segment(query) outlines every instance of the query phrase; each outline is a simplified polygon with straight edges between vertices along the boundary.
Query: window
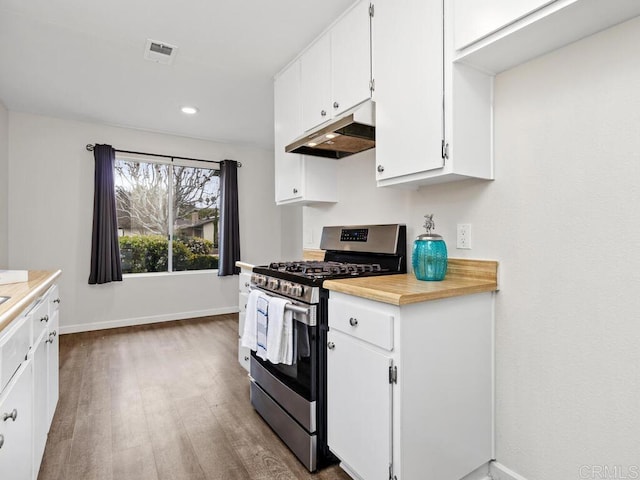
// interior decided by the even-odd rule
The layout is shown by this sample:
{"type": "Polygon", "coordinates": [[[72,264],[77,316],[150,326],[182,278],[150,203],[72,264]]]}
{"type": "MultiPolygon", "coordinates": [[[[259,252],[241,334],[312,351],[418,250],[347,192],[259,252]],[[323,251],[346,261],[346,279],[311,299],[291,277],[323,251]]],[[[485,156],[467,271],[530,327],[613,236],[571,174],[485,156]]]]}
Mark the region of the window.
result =
{"type": "Polygon", "coordinates": [[[218,269],[219,173],[217,169],[203,168],[187,161],[166,163],[116,156],[114,178],[119,239],[123,273],[164,272],[211,269],[218,269]]]}

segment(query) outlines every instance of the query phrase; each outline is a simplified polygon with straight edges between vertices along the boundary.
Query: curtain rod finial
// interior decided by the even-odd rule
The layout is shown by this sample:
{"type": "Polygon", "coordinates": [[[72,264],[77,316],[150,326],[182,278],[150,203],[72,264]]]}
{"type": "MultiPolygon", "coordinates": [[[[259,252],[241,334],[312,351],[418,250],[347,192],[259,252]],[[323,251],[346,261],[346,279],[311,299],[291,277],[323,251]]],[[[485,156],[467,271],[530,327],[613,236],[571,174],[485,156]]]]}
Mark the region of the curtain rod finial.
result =
{"type": "Polygon", "coordinates": [[[87,144],[86,146],[86,150],[89,151],[93,151],[94,149],[94,145],[92,144],[87,144]]]}

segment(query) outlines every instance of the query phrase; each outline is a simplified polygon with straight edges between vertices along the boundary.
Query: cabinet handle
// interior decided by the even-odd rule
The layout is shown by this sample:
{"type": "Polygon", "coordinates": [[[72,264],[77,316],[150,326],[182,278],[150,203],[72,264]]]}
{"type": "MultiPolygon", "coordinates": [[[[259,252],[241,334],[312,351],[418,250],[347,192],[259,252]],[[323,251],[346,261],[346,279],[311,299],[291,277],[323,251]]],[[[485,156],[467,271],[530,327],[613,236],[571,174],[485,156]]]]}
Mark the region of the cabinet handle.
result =
{"type": "Polygon", "coordinates": [[[381,173],[384,172],[384,166],[382,165],[378,165],[377,168],[377,172],[381,173]]]}
{"type": "Polygon", "coordinates": [[[248,356],[244,356],[244,361],[246,361],[244,362],[249,361],[249,357],[248,356]]]}
{"type": "Polygon", "coordinates": [[[58,305],[61,301],[60,298],[57,298],[53,300],[53,303],[58,303],[58,305]]]}
{"type": "Polygon", "coordinates": [[[40,319],[41,323],[43,320],[45,323],[48,322],[49,318],[49,317],[50,316],[46,315],[40,319]]]}
{"type": "Polygon", "coordinates": [[[58,334],[56,333],[58,332],[54,331],[50,333],[49,336],[48,340],[45,341],[48,343],[53,343],[54,341],[54,337],[58,334]]]}
{"type": "Polygon", "coordinates": [[[250,286],[250,283],[249,282],[245,282],[244,286],[247,288],[251,287],[250,286]]]}
{"type": "Polygon", "coordinates": [[[1,449],[4,443],[4,435],[0,434],[0,449],[1,449]]]}
{"type": "Polygon", "coordinates": [[[320,110],[322,111],[320,113],[322,117],[325,117],[327,114],[328,113],[324,110],[320,110]]]}
{"type": "Polygon", "coordinates": [[[358,321],[357,318],[351,317],[349,320],[349,324],[354,327],[358,325],[358,321]]]}
{"type": "Polygon", "coordinates": [[[333,108],[336,109],[338,109],[339,108],[339,104],[336,100],[333,104],[333,108]]]}
{"type": "Polygon", "coordinates": [[[334,342],[328,342],[327,344],[327,348],[330,350],[332,350],[336,347],[335,346],[334,342]]]}
{"type": "Polygon", "coordinates": [[[18,415],[17,409],[13,409],[11,413],[4,413],[3,416],[3,421],[8,421],[6,420],[11,419],[15,422],[17,418],[17,413],[18,415]]]}
{"type": "Polygon", "coordinates": [[[294,194],[297,194],[298,193],[298,189],[297,188],[293,188],[293,190],[292,190],[294,194]]]}

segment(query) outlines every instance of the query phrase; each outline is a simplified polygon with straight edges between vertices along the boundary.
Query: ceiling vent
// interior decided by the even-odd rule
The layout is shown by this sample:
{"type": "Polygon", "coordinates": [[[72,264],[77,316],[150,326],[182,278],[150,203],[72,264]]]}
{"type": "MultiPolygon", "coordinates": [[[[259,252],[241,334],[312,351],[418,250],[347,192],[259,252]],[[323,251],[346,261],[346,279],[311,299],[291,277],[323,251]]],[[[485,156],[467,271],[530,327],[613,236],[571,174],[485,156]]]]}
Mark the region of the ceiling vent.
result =
{"type": "Polygon", "coordinates": [[[144,58],[157,63],[167,64],[171,64],[177,52],[178,47],[159,41],[147,39],[145,50],[144,58]]]}

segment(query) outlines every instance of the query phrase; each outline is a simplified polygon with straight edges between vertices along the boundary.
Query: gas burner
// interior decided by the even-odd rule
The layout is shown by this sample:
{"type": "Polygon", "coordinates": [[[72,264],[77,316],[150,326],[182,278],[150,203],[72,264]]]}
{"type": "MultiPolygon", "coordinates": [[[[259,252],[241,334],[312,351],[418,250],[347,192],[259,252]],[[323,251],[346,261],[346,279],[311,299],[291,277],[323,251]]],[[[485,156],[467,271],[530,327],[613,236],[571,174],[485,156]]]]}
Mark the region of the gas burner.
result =
{"type": "Polygon", "coordinates": [[[309,278],[323,279],[341,276],[357,276],[361,274],[385,272],[379,263],[350,263],[334,261],[323,261],[311,260],[309,261],[273,262],[268,266],[271,271],[284,272],[298,275],[309,278]]]}

